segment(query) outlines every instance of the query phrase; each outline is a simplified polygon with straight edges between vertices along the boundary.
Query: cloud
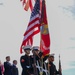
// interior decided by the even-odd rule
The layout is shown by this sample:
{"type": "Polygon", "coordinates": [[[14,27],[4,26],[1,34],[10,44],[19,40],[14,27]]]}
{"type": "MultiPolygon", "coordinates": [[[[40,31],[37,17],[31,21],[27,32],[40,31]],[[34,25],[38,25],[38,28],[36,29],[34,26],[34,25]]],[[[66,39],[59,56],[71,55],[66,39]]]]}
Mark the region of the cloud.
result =
{"type": "Polygon", "coordinates": [[[68,6],[58,6],[63,9],[64,13],[66,13],[74,19],[75,19],[75,0],[73,0],[73,4],[68,6]]]}
{"type": "Polygon", "coordinates": [[[3,0],[0,0],[0,5],[1,7],[4,3],[3,0]]]}
{"type": "Polygon", "coordinates": [[[74,41],[75,39],[75,37],[72,37],[69,39],[74,41]]]}
{"type": "Polygon", "coordinates": [[[71,66],[75,67],[75,61],[71,61],[70,63],[70,67],[71,66]]]}
{"type": "Polygon", "coordinates": [[[75,46],[71,47],[65,48],[68,49],[75,49],[75,46]]]}
{"type": "Polygon", "coordinates": [[[63,75],[74,75],[75,73],[75,68],[71,68],[63,71],[63,75]]]}

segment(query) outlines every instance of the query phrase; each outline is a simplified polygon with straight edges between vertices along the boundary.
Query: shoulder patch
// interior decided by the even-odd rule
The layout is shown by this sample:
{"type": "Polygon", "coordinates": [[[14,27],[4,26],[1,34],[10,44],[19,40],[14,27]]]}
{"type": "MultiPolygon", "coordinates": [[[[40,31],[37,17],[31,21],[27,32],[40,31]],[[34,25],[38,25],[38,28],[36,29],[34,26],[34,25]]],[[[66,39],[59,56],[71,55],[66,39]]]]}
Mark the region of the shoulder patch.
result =
{"type": "Polygon", "coordinates": [[[21,62],[24,62],[26,60],[22,59],[21,58],[21,62]]]}

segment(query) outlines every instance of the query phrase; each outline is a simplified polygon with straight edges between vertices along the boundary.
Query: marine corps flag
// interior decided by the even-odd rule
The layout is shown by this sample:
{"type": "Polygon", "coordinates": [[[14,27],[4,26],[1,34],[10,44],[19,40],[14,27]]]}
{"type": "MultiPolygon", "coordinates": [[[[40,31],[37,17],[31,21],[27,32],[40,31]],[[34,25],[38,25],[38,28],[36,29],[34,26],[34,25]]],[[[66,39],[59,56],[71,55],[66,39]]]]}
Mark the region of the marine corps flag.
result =
{"type": "Polygon", "coordinates": [[[48,27],[47,16],[46,11],[46,7],[45,0],[42,0],[42,8],[41,15],[41,19],[40,23],[41,23],[40,29],[41,37],[40,44],[40,48],[42,51],[44,55],[44,56],[50,53],[50,37],[48,27]]]}

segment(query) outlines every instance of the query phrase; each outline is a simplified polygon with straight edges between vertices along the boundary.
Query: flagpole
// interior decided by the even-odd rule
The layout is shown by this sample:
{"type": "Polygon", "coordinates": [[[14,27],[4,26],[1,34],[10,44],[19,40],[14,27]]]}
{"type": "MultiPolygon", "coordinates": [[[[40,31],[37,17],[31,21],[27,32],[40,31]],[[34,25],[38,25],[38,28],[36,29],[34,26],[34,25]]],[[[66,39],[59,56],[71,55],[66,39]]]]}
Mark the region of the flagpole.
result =
{"type": "Polygon", "coordinates": [[[33,55],[34,64],[33,67],[34,71],[34,75],[38,75],[36,63],[35,52],[33,55]]]}
{"type": "Polygon", "coordinates": [[[43,75],[43,58],[41,56],[40,63],[40,67],[41,65],[40,70],[40,75],[43,75]]]}

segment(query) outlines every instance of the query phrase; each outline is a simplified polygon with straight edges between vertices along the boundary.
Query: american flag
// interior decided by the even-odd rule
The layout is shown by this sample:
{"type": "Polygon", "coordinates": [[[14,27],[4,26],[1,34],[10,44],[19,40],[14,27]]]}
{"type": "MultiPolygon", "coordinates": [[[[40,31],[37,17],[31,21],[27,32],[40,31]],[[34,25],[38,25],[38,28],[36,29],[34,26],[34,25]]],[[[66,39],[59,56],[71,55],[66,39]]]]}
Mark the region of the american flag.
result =
{"type": "Polygon", "coordinates": [[[24,34],[24,38],[20,49],[20,53],[22,53],[22,46],[26,46],[27,44],[32,45],[33,43],[33,36],[38,33],[40,32],[40,0],[36,0],[36,2],[32,11],[30,19],[26,32],[24,34]]]}

